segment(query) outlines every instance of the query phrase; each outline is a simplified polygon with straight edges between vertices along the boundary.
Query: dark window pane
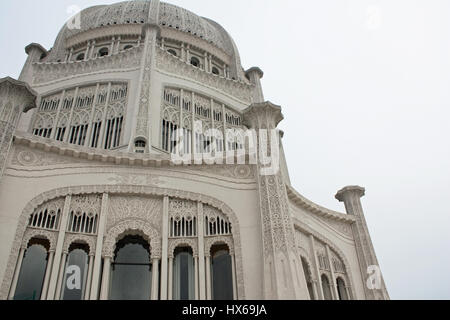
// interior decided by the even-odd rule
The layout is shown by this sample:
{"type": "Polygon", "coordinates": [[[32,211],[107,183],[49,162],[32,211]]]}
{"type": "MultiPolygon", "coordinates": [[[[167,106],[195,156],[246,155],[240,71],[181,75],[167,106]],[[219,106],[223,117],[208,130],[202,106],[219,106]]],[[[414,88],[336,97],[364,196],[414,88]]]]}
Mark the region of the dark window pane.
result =
{"type": "Polygon", "coordinates": [[[32,245],[26,250],[21,269],[15,293],[14,300],[38,300],[40,299],[47,263],[47,252],[43,246],[39,245],[32,245]]]}
{"type": "Polygon", "coordinates": [[[173,284],[174,300],[194,300],[194,280],[195,282],[194,273],[194,263],[192,254],[189,250],[181,251],[176,253],[174,263],[173,284]]]}
{"type": "Polygon", "coordinates": [[[148,246],[142,238],[138,237],[127,237],[117,244],[115,260],[112,266],[112,274],[110,296],[110,300],[149,300],[151,291],[151,276],[150,255],[148,246]]]}
{"type": "Polygon", "coordinates": [[[75,249],[69,254],[65,270],[65,275],[63,285],[63,293],[62,300],[82,300],[84,294],[86,277],[87,269],[88,258],[87,253],[83,250],[79,249],[75,249]]]}
{"type": "Polygon", "coordinates": [[[231,257],[227,251],[218,251],[214,256],[212,260],[212,282],[213,300],[233,300],[232,274],[231,261],[231,257]]]}

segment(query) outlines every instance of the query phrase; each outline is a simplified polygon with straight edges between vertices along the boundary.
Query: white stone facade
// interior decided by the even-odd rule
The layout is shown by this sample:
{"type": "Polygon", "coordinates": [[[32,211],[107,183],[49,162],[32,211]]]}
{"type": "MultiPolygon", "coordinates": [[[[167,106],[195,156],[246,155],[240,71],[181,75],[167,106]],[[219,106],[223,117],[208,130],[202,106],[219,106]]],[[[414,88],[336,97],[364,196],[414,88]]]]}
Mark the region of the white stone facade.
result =
{"type": "Polygon", "coordinates": [[[82,11],[79,29],[63,28],[49,52],[38,44],[27,45],[28,58],[18,81],[8,78],[0,80],[0,299],[14,299],[28,248],[36,243],[45,248],[48,256],[40,290],[34,298],[47,299],[62,299],[70,253],[76,245],[83,245],[88,256],[81,299],[110,299],[119,242],[127,236],[140,237],[147,245],[152,273],[147,295],[151,299],[176,299],[180,286],[176,280],[175,263],[177,248],[190,248],[193,266],[192,299],[214,299],[217,277],[212,275],[215,248],[225,248],[230,259],[231,299],[389,299],[383,280],[376,289],[367,285],[368,267],[378,265],[360,202],[364,188],[348,186],[337,193],[336,198],[345,203],[347,214],[325,209],[304,198],[291,187],[282,145],[279,146],[280,170],[271,174],[261,174],[263,167],[260,163],[174,165],[171,159],[172,144],[170,136],[178,128],[184,136],[184,147],[191,151],[214,144],[216,151],[229,152],[245,149],[246,142],[230,138],[229,129],[275,129],[283,118],[280,107],[264,101],[260,80],[263,74],[259,68],[243,69],[236,46],[225,30],[216,23],[178,7],[155,0],[122,2],[111,6],[97,6],[82,11]],[[199,122],[204,130],[215,129],[221,133],[216,136],[198,135],[196,127],[199,122]]]}

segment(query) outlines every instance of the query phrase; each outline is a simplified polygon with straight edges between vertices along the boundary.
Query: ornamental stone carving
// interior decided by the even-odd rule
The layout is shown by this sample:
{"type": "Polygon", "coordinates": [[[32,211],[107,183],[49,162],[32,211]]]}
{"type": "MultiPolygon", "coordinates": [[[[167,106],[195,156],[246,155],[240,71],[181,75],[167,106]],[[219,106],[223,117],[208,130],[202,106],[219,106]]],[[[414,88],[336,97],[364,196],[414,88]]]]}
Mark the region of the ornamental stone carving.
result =
{"type": "Polygon", "coordinates": [[[144,220],[133,218],[135,219],[130,219],[121,221],[115,225],[107,231],[103,245],[102,256],[107,257],[114,258],[114,252],[116,245],[117,241],[121,240],[124,236],[129,235],[139,235],[144,237],[149,243],[151,251],[151,259],[161,259],[161,240],[159,232],[153,225],[148,222],[144,220]]]}
{"type": "Polygon", "coordinates": [[[111,195],[109,201],[109,205],[107,221],[107,230],[121,221],[134,218],[144,220],[151,224],[156,228],[162,224],[162,198],[156,197],[131,195],[127,196],[119,195],[111,195]]]}
{"type": "Polygon", "coordinates": [[[168,257],[170,258],[174,258],[174,252],[176,248],[181,247],[188,247],[192,249],[193,256],[194,258],[198,257],[198,240],[195,238],[183,238],[179,239],[169,239],[168,252],[168,257]]]}
{"type": "Polygon", "coordinates": [[[65,240],[64,238],[63,252],[67,254],[69,253],[69,249],[72,244],[75,243],[80,243],[88,245],[89,251],[89,255],[91,256],[95,254],[96,246],[96,238],[95,236],[91,236],[76,234],[66,233],[65,240]]]}

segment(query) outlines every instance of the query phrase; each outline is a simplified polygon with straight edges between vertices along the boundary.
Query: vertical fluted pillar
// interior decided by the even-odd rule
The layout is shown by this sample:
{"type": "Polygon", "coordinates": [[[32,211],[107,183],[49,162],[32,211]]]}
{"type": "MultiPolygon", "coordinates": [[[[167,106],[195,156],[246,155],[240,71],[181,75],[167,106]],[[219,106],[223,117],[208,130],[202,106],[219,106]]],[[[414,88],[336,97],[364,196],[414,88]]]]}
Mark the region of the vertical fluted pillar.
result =
{"type": "Polygon", "coordinates": [[[14,297],[18,281],[19,275],[20,273],[23,260],[26,249],[25,248],[21,248],[19,254],[12,282],[8,298],[10,300],[14,299],[14,297]]]}
{"type": "Polygon", "coordinates": [[[90,298],[90,294],[92,275],[94,259],[94,254],[90,253],[92,254],[89,254],[88,269],[87,277],[86,281],[85,288],[84,300],[89,300],[90,298]]]}
{"type": "Polygon", "coordinates": [[[172,300],[173,298],[173,256],[170,256],[168,260],[169,260],[168,265],[168,300],[172,300]]]}
{"type": "Polygon", "coordinates": [[[162,249],[161,272],[161,300],[167,300],[168,278],[168,240],[169,234],[168,230],[169,220],[169,197],[165,196],[163,200],[163,210],[162,233],[162,249]]]}
{"type": "Polygon", "coordinates": [[[160,28],[158,24],[159,1],[156,0],[151,1],[148,19],[148,23],[143,26],[144,43],[144,47],[141,61],[138,92],[137,105],[135,108],[137,112],[135,120],[135,132],[132,134],[130,144],[130,151],[132,150],[135,140],[139,138],[146,142],[146,152],[150,152],[152,144],[150,140],[151,136],[150,119],[150,114],[149,110],[152,73],[155,67],[155,62],[157,43],[157,39],[160,34],[160,28]]]}
{"type": "Polygon", "coordinates": [[[278,123],[283,119],[281,107],[268,102],[254,103],[244,111],[244,122],[253,132],[253,138],[257,139],[253,144],[258,146],[259,150],[257,168],[258,172],[257,176],[260,205],[259,204],[263,239],[264,298],[288,300],[293,299],[309,299],[306,281],[302,267],[297,269],[295,261],[299,260],[300,255],[295,244],[294,228],[289,207],[285,181],[282,176],[280,168],[280,155],[278,123]],[[298,281],[295,281],[297,272],[299,277],[298,281]]]}
{"type": "Polygon", "coordinates": [[[53,300],[55,297],[56,288],[57,284],[59,270],[60,268],[61,258],[63,251],[63,247],[68,218],[69,213],[71,205],[71,194],[65,197],[65,202],[62,216],[61,221],[59,228],[58,238],[56,248],[50,280],[47,297],[47,300],[53,300]]]}
{"type": "Polygon", "coordinates": [[[211,260],[210,255],[209,253],[205,255],[206,265],[206,300],[210,300],[212,299],[211,290],[211,260]]]}
{"type": "Polygon", "coordinates": [[[374,275],[380,277],[380,288],[370,288],[367,281],[370,281],[369,276],[369,270],[373,267],[379,270],[379,265],[368,229],[360,199],[365,193],[365,189],[358,186],[349,186],[338,191],[335,197],[339,201],[344,202],[347,214],[352,215],[357,219],[352,226],[352,231],[361,272],[362,278],[365,282],[364,287],[366,299],[390,299],[383,279],[381,273],[374,275]]]}
{"type": "Polygon", "coordinates": [[[52,270],[53,262],[53,260],[55,252],[54,251],[50,251],[48,255],[48,260],[46,268],[42,290],[41,295],[41,300],[45,300],[46,299],[49,282],[51,270],[52,270]]]}
{"type": "Polygon", "coordinates": [[[108,300],[109,294],[110,275],[111,267],[111,262],[112,258],[110,257],[104,257],[103,271],[102,276],[101,290],[100,295],[100,300],[108,300]]]}
{"type": "Polygon", "coordinates": [[[106,226],[106,218],[108,207],[109,194],[104,193],[102,199],[102,203],[99,224],[97,234],[97,238],[95,255],[92,276],[92,282],[90,296],[90,300],[96,300],[98,295],[98,291],[100,278],[101,264],[102,254],[103,240],[105,232],[106,226]]]}
{"type": "Polygon", "coordinates": [[[324,300],[324,296],[322,284],[320,271],[319,268],[319,264],[316,250],[315,249],[315,241],[313,235],[309,235],[310,239],[311,249],[313,253],[313,267],[315,275],[316,279],[317,277],[317,283],[316,281],[317,287],[317,292],[316,299],[319,300],[324,300]]]}
{"type": "Polygon", "coordinates": [[[253,95],[252,99],[253,103],[259,103],[264,102],[264,97],[261,82],[261,78],[262,78],[264,74],[262,70],[257,67],[253,67],[246,71],[246,76],[254,86],[253,91],[253,95]]]}
{"type": "Polygon", "coordinates": [[[60,300],[62,291],[65,270],[68,253],[67,252],[63,252],[61,260],[60,265],[57,282],[55,295],[54,300],[60,300]]]}
{"type": "Polygon", "coordinates": [[[157,258],[153,258],[152,261],[152,272],[151,291],[151,300],[158,300],[159,280],[159,259],[157,258]]]}
{"type": "Polygon", "coordinates": [[[198,266],[199,272],[199,300],[206,300],[206,293],[205,288],[206,290],[205,277],[205,259],[204,236],[204,232],[205,230],[204,223],[203,204],[200,202],[198,202],[197,207],[198,212],[197,213],[198,217],[197,221],[198,227],[197,229],[198,233],[198,254],[199,268],[198,266]]]}

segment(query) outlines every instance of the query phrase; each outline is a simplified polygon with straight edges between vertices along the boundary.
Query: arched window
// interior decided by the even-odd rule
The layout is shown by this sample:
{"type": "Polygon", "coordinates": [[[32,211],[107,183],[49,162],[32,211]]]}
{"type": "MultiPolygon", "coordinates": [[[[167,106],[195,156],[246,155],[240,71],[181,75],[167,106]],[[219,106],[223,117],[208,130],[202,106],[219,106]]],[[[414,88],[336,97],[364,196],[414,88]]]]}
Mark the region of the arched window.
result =
{"type": "Polygon", "coordinates": [[[220,75],[220,74],[219,70],[215,67],[212,67],[212,73],[216,75],[220,75]]]}
{"type": "Polygon", "coordinates": [[[149,300],[151,291],[151,277],[152,273],[150,261],[150,248],[148,242],[139,236],[127,236],[116,244],[115,256],[112,265],[112,275],[110,295],[109,296],[111,300],[149,300]]]}
{"type": "Polygon", "coordinates": [[[306,260],[302,256],[301,261],[302,265],[306,280],[309,294],[311,300],[315,300],[313,285],[311,277],[311,273],[310,269],[306,260]]]}
{"type": "Polygon", "coordinates": [[[176,51],[172,49],[168,49],[167,52],[175,56],[177,56],[177,55],[176,51]]]}
{"type": "Polygon", "coordinates": [[[131,45],[126,45],[123,50],[127,50],[133,48],[133,46],[131,45]]]}
{"type": "Polygon", "coordinates": [[[87,275],[88,265],[88,255],[89,249],[87,245],[83,244],[75,244],[75,243],[70,246],[67,261],[65,268],[64,280],[63,284],[61,300],[83,300],[85,292],[86,286],[87,275]]]}
{"type": "Polygon", "coordinates": [[[332,300],[332,296],[331,292],[330,283],[327,276],[323,274],[321,277],[323,293],[324,295],[324,300],[332,300]]]}
{"type": "Polygon", "coordinates": [[[190,63],[192,63],[190,64],[196,67],[200,67],[200,61],[199,59],[195,57],[191,57],[190,63]]]}
{"type": "Polygon", "coordinates": [[[229,253],[228,247],[225,245],[216,245],[212,247],[211,252],[212,262],[211,260],[212,296],[212,300],[233,300],[233,287],[231,257],[229,253]]]}
{"type": "Polygon", "coordinates": [[[98,55],[101,57],[106,56],[109,54],[109,49],[105,47],[103,48],[102,48],[98,51],[98,55]]]}
{"type": "Polygon", "coordinates": [[[339,298],[339,300],[348,300],[349,298],[347,294],[345,282],[341,277],[338,277],[337,280],[337,286],[339,298]]]}
{"type": "Polygon", "coordinates": [[[14,296],[14,300],[40,300],[42,289],[47,266],[48,252],[50,245],[48,240],[36,239],[31,239],[23,259],[18,281],[14,296]]]}
{"type": "Polygon", "coordinates": [[[85,59],[85,54],[83,53],[81,53],[76,56],[76,61],[81,61],[85,59]]]}
{"type": "Polygon", "coordinates": [[[194,261],[192,253],[192,249],[184,247],[185,248],[177,248],[174,255],[173,276],[173,300],[195,300],[195,291],[194,283],[195,279],[194,274],[194,261]]]}

